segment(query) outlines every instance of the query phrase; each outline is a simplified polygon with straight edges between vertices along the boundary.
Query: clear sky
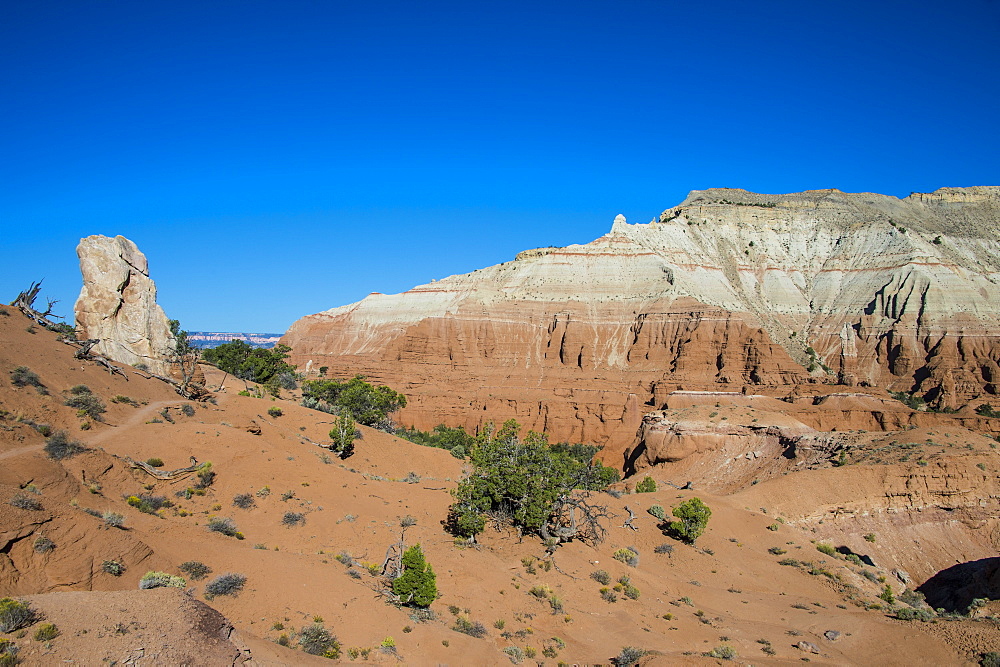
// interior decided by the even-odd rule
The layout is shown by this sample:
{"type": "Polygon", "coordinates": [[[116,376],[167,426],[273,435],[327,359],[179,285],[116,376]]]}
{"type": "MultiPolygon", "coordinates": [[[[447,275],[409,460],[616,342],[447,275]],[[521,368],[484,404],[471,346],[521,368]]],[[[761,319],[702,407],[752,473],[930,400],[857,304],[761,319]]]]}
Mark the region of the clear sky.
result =
{"type": "Polygon", "coordinates": [[[617,212],[644,223],[695,189],[733,186],[770,194],[831,187],[903,196],[944,186],[1000,185],[1000,2],[993,0],[920,1],[758,2],[643,0],[531,2],[144,1],[33,1],[3,2],[0,33],[0,300],[9,301],[32,280],[45,277],[42,295],[60,299],[56,312],[69,318],[81,284],[74,246],[86,234],[126,235],[146,253],[164,310],[189,330],[283,331],[300,316],[508,260],[525,248],[587,242],[607,232],[617,212]]]}

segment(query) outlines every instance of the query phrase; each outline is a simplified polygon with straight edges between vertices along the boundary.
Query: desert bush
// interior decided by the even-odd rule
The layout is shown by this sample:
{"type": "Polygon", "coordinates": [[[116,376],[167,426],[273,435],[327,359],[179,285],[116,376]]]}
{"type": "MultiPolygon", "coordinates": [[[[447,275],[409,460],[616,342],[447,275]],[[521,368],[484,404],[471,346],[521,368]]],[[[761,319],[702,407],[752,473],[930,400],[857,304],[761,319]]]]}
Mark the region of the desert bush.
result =
{"type": "Polygon", "coordinates": [[[121,576],[126,571],[126,567],[123,564],[116,560],[106,560],[102,562],[101,567],[104,572],[116,577],[121,576]]]}
{"type": "Polygon", "coordinates": [[[35,621],[37,616],[35,612],[28,603],[8,597],[0,599],[0,632],[5,633],[11,633],[21,628],[29,626],[35,621]]]}
{"type": "Polygon", "coordinates": [[[199,561],[186,561],[178,566],[179,570],[195,581],[199,581],[204,579],[213,571],[210,567],[199,561]]]}
{"type": "Polygon", "coordinates": [[[66,431],[62,430],[57,430],[47,438],[44,446],[44,450],[49,457],[55,460],[64,460],[87,450],[81,443],[70,439],[66,431]]]}
{"type": "Polygon", "coordinates": [[[990,651],[980,655],[979,664],[982,667],[1000,667],[1000,652],[990,651]]]}
{"type": "Polygon", "coordinates": [[[417,524],[417,519],[410,515],[406,515],[400,519],[399,525],[404,528],[411,527],[417,524]]]}
{"type": "Polygon", "coordinates": [[[983,403],[979,405],[975,410],[976,414],[990,418],[1000,418],[1000,411],[994,410],[990,404],[983,403]]]}
{"type": "Polygon", "coordinates": [[[831,556],[836,556],[837,553],[835,549],[832,545],[824,543],[817,543],[815,546],[818,551],[826,555],[831,556]]]}
{"type": "Polygon", "coordinates": [[[147,464],[153,467],[163,467],[164,463],[163,459],[158,457],[151,457],[146,460],[147,464]]]}
{"type": "Polygon", "coordinates": [[[647,651],[640,648],[628,646],[622,648],[618,655],[612,660],[617,667],[632,667],[637,664],[642,657],[646,655],[647,651]]]}
{"type": "Polygon", "coordinates": [[[768,552],[773,555],[782,555],[788,552],[786,550],[777,546],[768,549],[768,552]]]}
{"type": "Polygon", "coordinates": [[[903,607],[895,611],[893,615],[897,619],[910,621],[915,620],[925,622],[929,621],[935,618],[935,613],[929,609],[924,609],[908,607],[903,607]]]}
{"type": "Polygon", "coordinates": [[[248,510],[255,507],[255,499],[253,494],[249,493],[244,493],[242,494],[238,494],[234,496],[232,501],[233,505],[239,508],[248,510]]]}
{"type": "Polygon", "coordinates": [[[345,551],[341,551],[335,558],[344,565],[350,567],[353,563],[353,558],[351,554],[345,551]]]}
{"type": "Polygon", "coordinates": [[[239,534],[236,524],[231,518],[212,517],[207,524],[207,530],[220,533],[227,536],[234,537],[239,534]]]}
{"type": "Polygon", "coordinates": [[[613,558],[632,567],[637,567],[639,562],[639,552],[635,547],[629,546],[629,547],[616,550],[613,554],[613,558]]]}
{"type": "Polygon", "coordinates": [[[728,660],[732,660],[737,657],[737,653],[733,647],[727,644],[722,644],[714,648],[710,652],[706,653],[706,656],[718,659],[728,660]]]}
{"type": "Polygon", "coordinates": [[[212,485],[216,476],[211,462],[205,462],[200,465],[197,473],[198,481],[195,485],[194,489],[206,489],[212,485]]]}
{"type": "Polygon", "coordinates": [[[610,576],[608,572],[604,570],[597,570],[591,573],[591,578],[600,583],[604,585],[608,585],[611,580],[610,576]]]}
{"type": "Polygon", "coordinates": [[[271,406],[267,411],[268,415],[274,418],[281,417],[283,413],[282,409],[276,406],[271,406]]]}
{"type": "Polygon", "coordinates": [[[183,404],[180,409],[181,413],[186,417],[193,417],[195,413],[195,410],[193,406],[189,404],[183,404]]]}
{"type": "Polygon", "coordinates": [[[363,425],[379,428],[391,426],[391,414],[406,406],[406,397],[386,386],[375,386],[365,382],[365,376],[358,375],[346,382],[341,382],[334,380],[308,380],[303,383],[303,405],[328,412],[346,416],[363,425]]]}
{"type": "Polygon", "coordinates": [[[15,387],[34,386],[39,393],[44,394],[48,393],[44,385],[37,374],[33,372],[25,366],[18,366],[10,372],[11,381],[15,387]]]}
{"type": "Polygon", "coordinates": [[[38,553],[46,553],[55,549],[55,543],[47,537],[43,536],[38,536],[35,540],[33,544],[34,551],[38,553]]]}
{"type": "Polygon", "coordinates": [[[305,524],[305,515],[302,513],[289,511],[284,514],[281,523],[287,527],[292,527],[305,524]]]}
{"type": "Polygon", "coordinates": [[[157,571],[148,571],[140,580],[139,585],[139,589],[143,590],[161,587],[169,587],[184,588],[187,582],[184,578],[157,571]]]}
{"type": "Polygon", "coordinates": [[[59,636],[60,632],[57,626],[52,623],[42,623],[36,630],[33,636],[34,640],[44,642],[53,640],[59,636]]]}
{"type": "Polygon", "coordinates": [[[402,604],[423,608],[427,608],[437,597],[436,576],[431,565],[427,563],[419,543],[406,550],[402,557],[403,574],[392,582],[392,590],[402,604]]]}
{"type": "Polygon", "coordinates": [[[456,617],[456,623],[452,629],[476,638],[484,638],[487,634],[487,630],[480,622],[471,620],[464,616],[460,615],[456,617]]]}
{"type": "Polygon", "coordinates": [[[267,384],[283,372],[293,373],[295,368],[284,362],[292,348],[280,344],[271,349],[256,348],[239,339],[202,351],[203,360],[241,379],[263,384],[267,384]]]}
{"type": "Polygon", "coordinates": [[[711,509],[698,498],[694,497],[674,508],[672,514],[680,520],[671,522],[667,525],[667,532],[678,539],[692,545],[704,532],[711,515],[711,509]]]}
{"type": "MultiPolygon", "coordinates": [[[[12,640],[4,639],[0,639],[0,667],[15,667],[21,662],[18,656],[19,648],[12,640]]],[[[0,311],[0,313],[7,315],[6,311],[0,311]]]]}
{"type": "Polygon", "coordinates": [[[69,390],[70,395],[65,398],[64,405],[77,409],[80,416],[88,416],[97,421],[101,421],[103,413],[106,412],[106,405],[85,385],[76,385],[69,390]]]}
{"type": "Polygon", "coordinates": [[[119,404],[125,404],[129,405],[133,407],[138,407],[138,402],[131,398],[127,396],[118,394],[120,395],[116,395],[110,399],[112,403],[119,404]]]}
{"type": "Polygon", "coordinates": [[[303,651],[309,654],[321,656],[332,659],[336,659],[340,657],[341,646],[336,637],[319,622],[302,628],[299,638],[299,643],[303,651]]]}
{"type": "Polygon", "coordinates": [[[124,526],[125,517],[121,514],[109,511],[105,511],[101,516],[106,526],[117,528],[123,528],[124,526]]]}
{"type": "Polygon", "coordinates": [[[141,494],[138,496],[132,495],[126,497],[126,503],[142,512],[149,514],[154,514],[161,509],[167,507],[172,507],[173,503],[164,496],[157,496],[149,494],[141,494]]]}
{"type": "Polygon", "coordinates": [[[20,492],[14,495],[9,502],[10,505],[20,509],[32,511],[41,511],[43,508],[42,504],[36,499],[20,492]]]}
{"type": "Polygon", "coordinates": [[[664,543],[659,545],[654,548],[654,553],[659,554],[664,554],[671,555],[674,549],[673,545],[664,543]]]}
{"type": "Polygon", "coordinates": [[[664,508],[659,505],[652,505],[647,511],[649,514],[662,521],[666,518],[666,514],[664,508]]]}
{"type": "Polygon", "coordinates": [[[206,598],[211,599],[217,596],[224,595],[235,596],[241,591],[245,584],[246,580],[246,576],[238,573],[228,573],[217,576],[205,586],[205,594],[206,598]]]}
{"type": "Polygon", "coordinates": [[[655,492],[657,488],[656,482],[649,476],[646,477],[635,485],[635,493],[644,493],[655,492]]]}

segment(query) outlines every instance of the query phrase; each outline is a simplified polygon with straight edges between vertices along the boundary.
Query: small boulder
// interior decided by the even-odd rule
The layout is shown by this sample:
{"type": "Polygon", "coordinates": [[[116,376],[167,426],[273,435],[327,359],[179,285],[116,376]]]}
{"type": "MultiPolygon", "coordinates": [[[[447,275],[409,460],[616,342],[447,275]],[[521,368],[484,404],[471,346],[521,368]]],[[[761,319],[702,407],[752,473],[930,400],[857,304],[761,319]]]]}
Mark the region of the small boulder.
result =
{"type": "Polygon", "coordinates": [[[819,648],[813,643],[804,641],[799,641],[795,646],[801,650],[810,653],[815,654],[819,654],[820,652],[819,648]]]}

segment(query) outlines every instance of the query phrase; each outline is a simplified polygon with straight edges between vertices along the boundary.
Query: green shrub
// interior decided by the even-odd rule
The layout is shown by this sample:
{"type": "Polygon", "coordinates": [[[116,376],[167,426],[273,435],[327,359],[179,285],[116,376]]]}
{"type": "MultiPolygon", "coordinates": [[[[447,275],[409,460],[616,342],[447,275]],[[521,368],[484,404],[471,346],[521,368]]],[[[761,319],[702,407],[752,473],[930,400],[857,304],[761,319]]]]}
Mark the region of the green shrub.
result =
{"type": "Polygon", "coordinates": [[[984,404],[979,405],[975,410],[976,414],[986,417],[991,418],[1000,418],[1000,412],[994,410],[990,404],[984,404]]]}
{"type": "Polygon", "coordinates": [[[393,593],[397,596],[402,604],[426,608],[437,598],[436,576],[431,565],[427,563],[419,544],[415,544],[402,555],[403,574],[392,582],[393,593]]]}
{"type": "Polygon", "coordinates": [[[639,562],[639,551],[634,547],[630,546],[630,547],[618,549],[613,554],[613,558],[632,567],[637,567],[639,562]]]}
{"type": "Polygon", "coordinates": [[[193,406],[189,404],[183,404],[180,409],[182,414],[186,417],[193,417],[195,413],[195,410],[193,406]]]}
{"type": "Polygon", "coordinates": [[[647,476],[635,485],[635,493],[644,493],[655,492],[657,488],[656,482],[651,477],[647,476]]]}
{"type": "Polygon", "coordinates": [[[80,416],[88,416],[97,421],[102,421],[102,416],[106,411],[106,405],[85,385],[77,385],[70,389],[70,395],[65,398],[64,405],[77,409],[80,416]]]}
{"type": "Polygon", "coordinates": [[[334,425],[328,434],[332,442],[331,446],[331,450],[339,453],[341,458],[345,459],[354,454],[355,447],[354,442],[361,437],[360,431],[356,429],[355,421],[348,415],[341,415],[334,418],[334,425]]]}
{"type": "Polygon", "coordinates": [[[53,640],[59,636],[60,632],[57,626],[52,623],[42,623],[36,630],[34,634],[34,640],[44,642],[53,640]]]}
{"type": "Polygon", "coordinates": [[[212,517],[207,524],[207,529],[211,532],[217,532],[227,536],[234,537],[239,534],[235,522],[230,518],[212,517]]]}
{"type": "Polygon", "coordinates": [[[991,651],[981,654],[979,662],[981,667],[1000,667],[1000,652],[991,651]]]}
{"type": "Polygon", "coordinates": [[[604,530],[595,518],[570,525],[567,513],[558,512],[567,498],[574,497],[574,502],[587,503],[574,490],[602,490],[617,476],[617,472],[598,464],[592,465],[581,463],[568,454],[553,451],[548,445],[546,434],[530,432],[522,439],[519,434],[520,426],[514,419],[506,421],[498,431],[490,421],[482,429],[471,452],[472,472],[451,492],[455,500],[450,509],[447,525],[448,530],[457,536],[470,537],[484,530],[488,516],[500,517],[522,531],[541,535],[546,531],[559,530],[576,539],[593,540],[604,530]]]}
{"type": "Polygon", "coordinates": [[[299,638],[299,643],[303,651],[309,654],[334,659],[340,658],[341,646],[337,638],[318,622],[302,628],[299,638]]]}
{"type": "Polygon", "coordinates": [[[101,516],[106,526],[117,528],[123,528],[124,526],[125,517],[121,514],[110,511],[105,511],[101,516]]]}
{"type": "Polygon", "coordinates": [[[46,394],[48,393],[44,385],[37,374],[33,372],[25,366],[18,366],[10,372],[12,384],[17,387],[34,386],[39,393],[46,394]]]}
{"type": "Polygon", "coordinates": [[[46,553],[55,549],[55,543],[47,537],[43,536],[38,536],[35,540],[33,544],[34,551],[38,553],[46,553]]]}
{"type": "Polygon", "coordinates": [[[0,599],[0,632],[5,633],[10,633],[27,626],[31,625],[36,619],[36,614],[29,604],[9,597],[0,599]]]}
{"type": "Polygon", "coordinates": [[[669,523],[667,532],[683,542],[693,544],[704,532],[712,512],[699,498],[693,497],[672,510],[672,514],[680,520],[669,523]]]}
{"type": "Polygon", "coordinates": [[[479,622],[470,620],[464,616],[460,615],[456,617],[456,623],[452,629],[476,638],[484,638],[487,634],[487,629],[479,622]]]}
{"type": "Polygon", "coordinates": [[[187,582],[184,578],[157,571],[148,571],[141,579],[139,583],[139,589],[143,590],[161,587],[169,587],[184,588],[187,582]]]}
{"type": "Polygon", "coordinates": [[[19,492],[14,495],[9,502],[10,505],[20,509],[32,511],[41,511],[43,508],[42,504],[36,499],[19,492]]]}
{"type": "Polygon", "coordinates": [[[106,560],[102,562],[101,567],[104,572],[116,577],[121,576],[126,571],[126,567],[123,564],[116,560],[106,560]]]}
{"type": "Polygon", "coordinates": [[[737,653],[733,647],[726,644],[721,644],[706,654],[709,657],[726,660],[732,660],[737,657],[737,653]]]}
{"type": "Polygon", "coordinates": [[[267,411],[268,415],[274,418],[281,417],[283,413],[282,409],[276,406],[271,406],[267,411]]]}
{"type": "Polygon", "coordinates": [[[665,520],[666,516],[665,510],[662,506],[658,505],[653,505],[646,511],[651,515],[660,520],[665,520]]]}
{"type": "Polygon", "coordinates": [[[202,351],[202,358],[208,363],[241,379],[262,384],[272,383],[277,388],[278,376],[285,373],[294,374],[294,367],[284,362],[292,348],[280,344],[271,349],[256,348],[238,339],[233,341],[202,351]]]}
{"type": "Polygon", "coordinates": [[[211,486],[214,482],[216,475],[213,469],[213,465],[209,460],[200,465],[197,473],[198,481],[195,485],[194,489],[205,489],[211,486]]]}
{"type": "Polygon", "coordinates": [[[868,533],[863,536],[865,540],[871,543],[874,543],[877,539],[875,534],[873,533],[868,533]]]}
{"type": "Polygon", "coordinates": [[[147,464],[153,467],[161,467],[164,465],[164,461],[158,457],[151,457],[146,460],[147,464]]]}
{"type": "Polygon", "coordinates": [[[250,493],[244,493],[242,494],[238,494],[233,497],[232,504],[239,508],[248,510],[254,508],[256,503],[255,500],[254,495],[250,493]]]}
{"type": "Polygon", "coordinates": [[[217,596],[224,595],[236,596],[241,591],[245,584],[246,580],[246,576],[238,573],[228,573],[218,576],[208,583],[205,587],[205,598],[212,599],[217,596]]]}
{"type": "Polygon", "coordinates": [[[199,581],[204,579],[212,572],[212,568],[199,561],[186,561],[178,566],[179,570],[190,577],[193,581],[199,581]]]}
{"type": "Polygon", "coordinates": [[[46,439],[44,450],[49,457],[55,460],[62,460],[76,455],[87,450],[81,443],[70,439],[66,431],[62,430],[57,430],[46,439]]]}
{"type": "Polygon", "coordinates": [[[344,383],[334,380],[308,380],[303,383],[303,405],[307,407],[346,416],[363,425],[385,429],[391,426],[390,415],[407,405],[405,396],[385,386],[375,386],[367,383],[363,375],[357,375],[344,383]]]}
{"type": "Polygon", "coordinates": [[[590,574],[592,579],[602,584],[607,585],[612,581],[608,572],[604,570],[597,570],[590,574]]]}
{"type": "Polygon", "coordinates": [[[831,556],[835,556],[837,552],[833,546],[829,544],[823,543],[817,543],[815,546],[818,551],[826,555],[831,556]]]}
{"type": "Polygon", "coordinates": [[[632,667],[638,664],[641,658],[647,654],[646,650],[640,648],[628,646],[622,648],[618,655],[612,660],[617,667],[632,667]]]}
{"type": "Polygon", "coordinates": [[[895,611],[893,615],[897,619],[909,621],[915,620],[925,622],[932,620],[935,616],[934,612],[928,609],[921,609],[909,607],[902,607],[895,611]]]}

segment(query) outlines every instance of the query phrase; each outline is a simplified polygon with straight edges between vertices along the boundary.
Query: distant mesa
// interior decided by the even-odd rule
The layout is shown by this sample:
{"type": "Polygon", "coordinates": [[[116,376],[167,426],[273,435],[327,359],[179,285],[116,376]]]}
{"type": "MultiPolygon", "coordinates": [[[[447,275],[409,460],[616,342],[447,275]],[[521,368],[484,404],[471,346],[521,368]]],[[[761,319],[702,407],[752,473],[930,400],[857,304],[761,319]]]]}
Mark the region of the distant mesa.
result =
{"type": "Polygon", "coordinates": [[[236,340],[242,341],[253,347],[264,348],[273,348],[284,334],[280,333],[261,333],[225,332],[188,331],[188,342],[194,347],[202,349],[213,347],[236,340]]]}

